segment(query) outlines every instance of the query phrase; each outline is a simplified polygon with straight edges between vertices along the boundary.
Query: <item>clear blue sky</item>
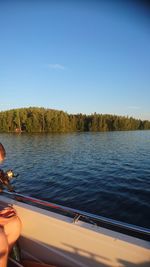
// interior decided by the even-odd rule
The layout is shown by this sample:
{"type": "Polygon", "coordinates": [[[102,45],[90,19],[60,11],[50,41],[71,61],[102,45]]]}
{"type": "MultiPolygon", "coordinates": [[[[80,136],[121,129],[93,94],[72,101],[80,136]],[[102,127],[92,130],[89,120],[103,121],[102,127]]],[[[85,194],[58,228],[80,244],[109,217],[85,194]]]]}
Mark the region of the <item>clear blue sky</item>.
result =
{"type": "Polygon", "coordinates": [[[140,4],[140,0],[137,5],[128,3],[132,1],[81,1],[71,1],[22,0],[14,1],[0,0],[0,110],[3,110],[20,107],[37,106],[67,111],[69,113],[106,113],[122,115],[127,115],[143,119],[150,119],[150,14],[147,8],[140,4]]]}

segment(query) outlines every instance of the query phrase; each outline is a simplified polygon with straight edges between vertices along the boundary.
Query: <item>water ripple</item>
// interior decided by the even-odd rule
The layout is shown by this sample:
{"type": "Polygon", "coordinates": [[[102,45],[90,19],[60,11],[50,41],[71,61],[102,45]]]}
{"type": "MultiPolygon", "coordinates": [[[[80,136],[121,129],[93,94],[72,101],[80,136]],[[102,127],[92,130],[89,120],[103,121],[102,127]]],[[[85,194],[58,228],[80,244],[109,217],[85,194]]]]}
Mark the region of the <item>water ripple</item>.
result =
{"type": "Polygon", "coordinates": [[[12,168],[21,174],[13,183],[17,192],[40,198],[49,201],[101,215],[134,224],[143,226],[150,227],[148,210],[150,209],[150,131],[133,131],[131,132],[88,133],[28,135],[24,134],[19,135],[13,134],[0,134],[0,140],[6,148],[7,154],[7,159],[3,166],[5,169],[12,168]]]}

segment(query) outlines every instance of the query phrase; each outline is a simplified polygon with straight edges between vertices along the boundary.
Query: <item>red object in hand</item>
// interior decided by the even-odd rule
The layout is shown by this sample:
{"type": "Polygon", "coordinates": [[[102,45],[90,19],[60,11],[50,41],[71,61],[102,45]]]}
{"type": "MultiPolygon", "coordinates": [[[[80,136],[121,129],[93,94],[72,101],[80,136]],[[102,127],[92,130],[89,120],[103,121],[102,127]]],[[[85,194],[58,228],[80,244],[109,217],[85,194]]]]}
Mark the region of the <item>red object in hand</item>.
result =
{"type": "Polygon", "coordinates": [[[8,208],[4,208],[1,212],[0,210],[0,217],[7,218],[9,218],[16,215],[16,211],[11,207],[6,207],[8,208]]]}

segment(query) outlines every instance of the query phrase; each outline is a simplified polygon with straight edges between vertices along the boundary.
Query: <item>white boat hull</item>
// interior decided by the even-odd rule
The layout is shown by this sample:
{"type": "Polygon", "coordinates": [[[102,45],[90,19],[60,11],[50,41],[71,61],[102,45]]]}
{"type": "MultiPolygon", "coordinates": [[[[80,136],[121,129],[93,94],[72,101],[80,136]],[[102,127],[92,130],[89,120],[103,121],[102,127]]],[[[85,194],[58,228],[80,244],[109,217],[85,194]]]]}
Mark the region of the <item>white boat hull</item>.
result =
{"type": "Polygon", "coordinates": [[[109,267],[142,266],[146,267],[150,266],[150,242],[103,228],[80,221],[73,223],[73,219],[59,214],[19,202],[0,195],[0,200],[6,203],[13,204],[22,222],[22,233],[19,241],[23,257],[27,259],[32,259],[40,262],[54,264],[59,266],[74,267],[109,267]]]}

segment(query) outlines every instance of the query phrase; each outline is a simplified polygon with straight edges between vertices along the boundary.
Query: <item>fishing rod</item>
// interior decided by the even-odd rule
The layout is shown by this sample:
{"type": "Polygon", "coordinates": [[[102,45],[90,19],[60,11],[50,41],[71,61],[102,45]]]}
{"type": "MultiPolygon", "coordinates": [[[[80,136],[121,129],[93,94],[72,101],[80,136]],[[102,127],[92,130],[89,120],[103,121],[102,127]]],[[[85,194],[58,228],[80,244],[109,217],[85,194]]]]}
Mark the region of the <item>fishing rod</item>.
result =
{"type": "Polygon", "coordinates": [[[7,171],[6,172],[1,169],[0,170],[0,192],[2,192],[5,186],[8,190],[8,191],[13,192],[15,192],[14,188],[11,184],[10,182],[12,179],[13,178],[17,177],[20,175],[15,173],[13,173],[15,172],[11,169],[7,171]]]}

